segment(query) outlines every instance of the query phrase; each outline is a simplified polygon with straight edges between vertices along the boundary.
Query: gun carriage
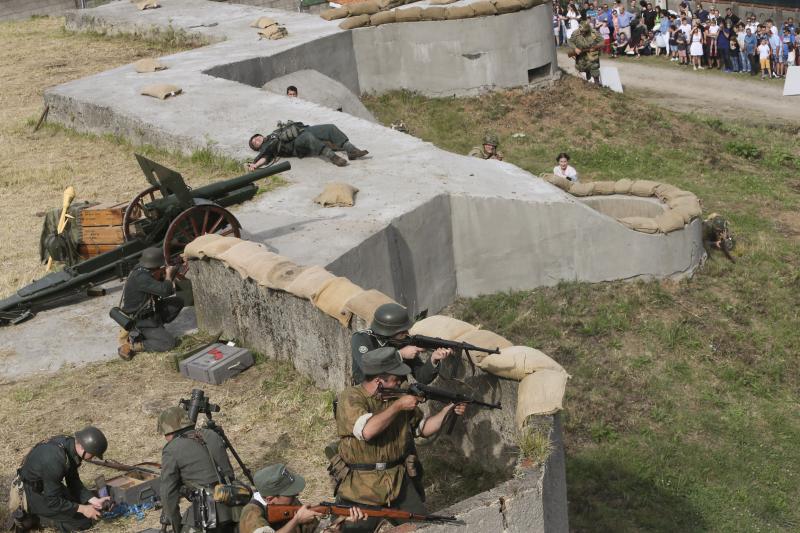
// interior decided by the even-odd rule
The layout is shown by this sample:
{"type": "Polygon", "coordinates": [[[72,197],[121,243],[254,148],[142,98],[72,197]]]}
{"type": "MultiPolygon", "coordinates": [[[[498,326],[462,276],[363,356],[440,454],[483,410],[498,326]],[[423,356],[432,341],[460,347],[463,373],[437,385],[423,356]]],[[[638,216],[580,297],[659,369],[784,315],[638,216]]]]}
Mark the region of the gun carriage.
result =
{"type": "Polygon", "coordinates": [[[125,278],[137,263],[142,252],[148,247],[162,247],[167,265],[181,263],[180,255],[187,244],[200,235],[211,233],[240,237],[241,224],[227,208],[252,198],[258,190],[256,181],[291,169],[289,162],[279,163],[227,180],[192,189],[185,182],[181,174],[137,154],[136,158],[150,186],[135,197],[126,208],[123,219],[124,244],[113,250],[47,275],[20,289],[16,293],[0,302],[0,325],[16,324],[34,316],[36,311],[69,303],[70,299],[115,278],[125,278]]]}

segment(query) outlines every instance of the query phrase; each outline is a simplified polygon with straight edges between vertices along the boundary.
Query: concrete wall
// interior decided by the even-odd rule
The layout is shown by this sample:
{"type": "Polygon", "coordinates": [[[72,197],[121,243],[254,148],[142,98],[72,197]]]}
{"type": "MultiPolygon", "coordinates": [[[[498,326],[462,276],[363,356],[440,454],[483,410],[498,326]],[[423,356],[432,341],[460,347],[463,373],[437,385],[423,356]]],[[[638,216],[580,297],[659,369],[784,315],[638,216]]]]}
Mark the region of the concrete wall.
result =
{"type": "Polygon", "coordinates": [[[535,8],[505,15],[473,18],[461,20],[396,23],[352,30],[361,91],[378,93],[402,88],[433,96],[474,94],[487,89],[517,87],[529,84],[528,71],[549,65],[544,74],[544,79],[549,79],[557,68],[551,25],[551,5],[540,5],[535,8]]]}
{"type": "Polygon", "coordinates": [[[339,32],[269,56],[253,58],[243,61],[220,65],[204,71],[205,74],[227,79],[255,87],[261,87],[271,80],[302,70],[313,70],[335,80],[357,95],[361,92],[358,80],[358,71],[353,46],[351,32],[339,32]]]}

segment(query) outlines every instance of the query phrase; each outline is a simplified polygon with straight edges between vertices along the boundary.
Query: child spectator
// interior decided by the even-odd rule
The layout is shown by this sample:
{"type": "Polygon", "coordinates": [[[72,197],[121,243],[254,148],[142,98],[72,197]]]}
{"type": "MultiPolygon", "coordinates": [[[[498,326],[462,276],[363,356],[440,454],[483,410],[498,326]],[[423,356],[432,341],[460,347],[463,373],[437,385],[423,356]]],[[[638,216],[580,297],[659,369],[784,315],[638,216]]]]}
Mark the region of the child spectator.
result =
{"type": "Polygon", "coordinates": [[[738,40],[733,33],[729,42],[730,48],[730,62],[734,73],[740,72],[742,69],[740,65],[740,57],[738,45],[738,40]]]}
{"type": "Polygon", "coordinates": [[[569,165],[570,158],[567,153],[562,152],[556,157],[557,164],[553,170],[553,174],[558,177],[562,177],[567,179],[572,182],[577,183],[579,179],[576,169],[569,165]]]}
{"type": "Polygon", "coordinates": [[[695,27],[692,31],[691,35],[690,50],[691,61],[693,65],[693,70],[704,69],[701,65],[701,60],[703,56],[702,33],[699,27],[695,27]]]}
{"type": "Polygon", "coordinates": [[[717,42],[720,27],[716,22],[716,18],[712,18],[711,23],[708,27],[707,35],[708,63],[709,68],[719,68],[717,42]]]}
{"type": "Polygon", "coordinates": [[[679,32],[675,26],[671,26],[669,30],[669,35],[668,40],[670,47],[670,52],[671,58],[670,60],[675,62],[679,61],[678,54],[677,37],[679,32]]]}
{"type": "Polygon", "coordinates": [[[677,33],[676,40],[677,45],[678,53],[679,64],[684,65],[688,65],[687,52],[687,41],[685,36],[683,32],[679,30],[677,33]]]}
{"type": "Polygon", "coordinates": [[[767,39],[762,39],[760,44],[757,49],[758,51],[760,63],[760,68],[762,73],[761,78],[762,80],[770,76],[770,62],[771,50],[769,45],[767,39]]]}
{"type": "Polygon", "coordinates": [[[611,54],[611,47],[610,30],[606,21],[600,22],[599,32],[602,37],[604,41],[604,45],[603,52],[607,54],[611,54]]]}

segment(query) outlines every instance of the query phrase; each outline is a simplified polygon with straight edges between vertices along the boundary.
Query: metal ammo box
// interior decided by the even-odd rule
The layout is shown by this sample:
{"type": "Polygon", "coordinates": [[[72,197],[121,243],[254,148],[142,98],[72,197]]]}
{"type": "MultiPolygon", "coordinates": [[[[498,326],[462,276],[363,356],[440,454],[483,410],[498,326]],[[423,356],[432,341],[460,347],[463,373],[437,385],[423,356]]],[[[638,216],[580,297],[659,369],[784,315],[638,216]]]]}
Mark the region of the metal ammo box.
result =
{"type": "Polygon", "coordinates": [[[118,476],[105,480],[112,500],[117,503],[125,503],[129,505],[133,505],[155,500],[159,498],[160,480],[160,464],[147,462],[134,465],[147,470],[130,470],[118,476]]]}
{"type": "Polygon", "coordinates": [[[254,365],[253,355],[247,349],[220,343],[215,343],[179,363],[180,373],[191,379],[211,384],[218,385],[254,365]]]}

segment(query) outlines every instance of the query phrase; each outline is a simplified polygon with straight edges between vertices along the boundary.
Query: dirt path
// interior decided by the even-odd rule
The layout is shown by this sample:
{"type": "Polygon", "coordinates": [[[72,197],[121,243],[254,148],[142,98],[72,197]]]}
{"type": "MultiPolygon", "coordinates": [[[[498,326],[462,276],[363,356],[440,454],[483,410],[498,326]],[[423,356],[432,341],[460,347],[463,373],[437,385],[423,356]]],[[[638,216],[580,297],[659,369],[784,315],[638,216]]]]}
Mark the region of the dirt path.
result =
{"type": "MultiPolygon", "coordinates": [[[[788,122],[800,122],[800,97],[782,97],[783,84],[758,80],[744,79],[745,75],[732,74],[726,75],[704,71],[698,72],[674,67],[666,62],[663,66],[644,63],[632,58],[618,60],[602,59],[600,64],[617,66],[624,90],[636,93],[652,103],[679,112],[699,111],[705,114],[731,118],[760,120],[773,119],[788,122]]],[[[567,56],[565,51],[558,50],[558,65],[570,74],[575,74],[574,61],[567,56]]]]}

